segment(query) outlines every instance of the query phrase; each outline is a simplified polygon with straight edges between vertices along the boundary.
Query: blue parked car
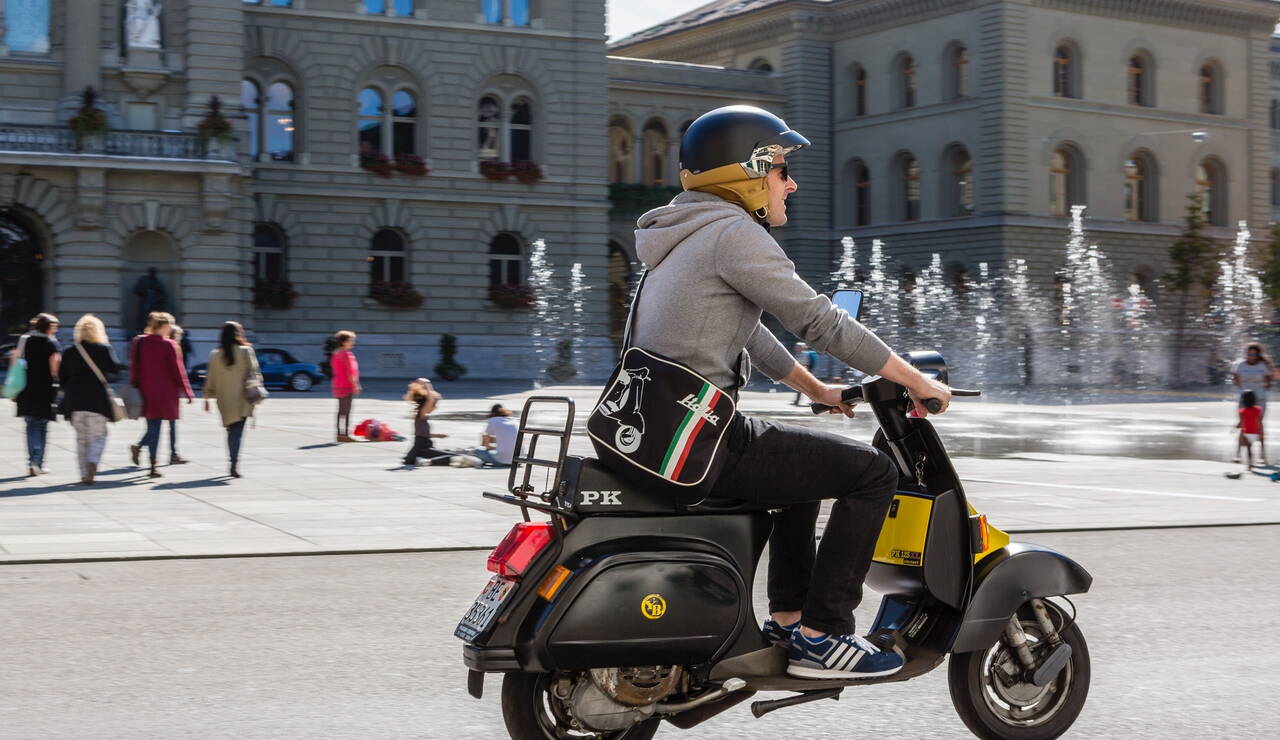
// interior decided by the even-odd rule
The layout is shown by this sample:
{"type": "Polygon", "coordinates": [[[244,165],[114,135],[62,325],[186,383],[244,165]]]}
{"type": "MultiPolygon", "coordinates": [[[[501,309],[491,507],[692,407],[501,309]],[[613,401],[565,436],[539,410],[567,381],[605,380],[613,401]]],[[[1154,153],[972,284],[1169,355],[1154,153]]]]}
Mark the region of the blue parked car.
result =
{"type": "MultiPolygon", "coordinates": [[[[283,387],[289,390],[305,392],[311,390],[313,386],[325,379],[318,364],[300,362],[284,349],[256,349],[258,362],[266,385],[271,386],[283,387]]],[[[207,363],[202,363],[193,367],[189,375],[193,385],[202,386],[207,376],[207,363]]]]}

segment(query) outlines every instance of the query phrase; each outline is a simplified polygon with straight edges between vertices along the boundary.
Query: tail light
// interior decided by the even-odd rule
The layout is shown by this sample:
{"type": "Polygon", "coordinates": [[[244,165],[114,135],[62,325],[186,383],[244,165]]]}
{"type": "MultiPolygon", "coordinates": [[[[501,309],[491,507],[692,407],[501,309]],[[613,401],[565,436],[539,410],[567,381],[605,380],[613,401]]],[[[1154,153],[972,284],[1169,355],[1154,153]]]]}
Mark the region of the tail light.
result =
{"type": "Polygon", "coordinates": [[[517,579],[524,574],[529,565],[536,557],[552,540],[554,536],[553,525],[549,522],[520,522],[514,526],[490,554],[487,561],[487,569],[501,576],[517,579]]]}
{"type": "Polygon", "coordinates": [[[990,545],[989,527],[986,515],[971,515],[969,518],[970,523],[971,545],[972,553],[979,554],[986,552],[990,545]]]}

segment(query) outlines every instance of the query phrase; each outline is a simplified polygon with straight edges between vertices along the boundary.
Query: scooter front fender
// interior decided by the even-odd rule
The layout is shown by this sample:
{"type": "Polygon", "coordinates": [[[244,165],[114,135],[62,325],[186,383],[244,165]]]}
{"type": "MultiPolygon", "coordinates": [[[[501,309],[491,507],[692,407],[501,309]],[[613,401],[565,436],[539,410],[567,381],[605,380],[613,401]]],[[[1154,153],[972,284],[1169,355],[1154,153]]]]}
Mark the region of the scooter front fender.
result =
{"type": "Polygon", "coordinates": [[[1023,543],[1011,543],[1005,547],[991,553],[975,566],[973,594],[965,611],[964,617],[949,652],[960,653],[986,649],[995,643],[1011,615],[1029,599],[1088,592],[1093,577],[1080,565],[1066,556],[1049,548],[1023,543]]]}

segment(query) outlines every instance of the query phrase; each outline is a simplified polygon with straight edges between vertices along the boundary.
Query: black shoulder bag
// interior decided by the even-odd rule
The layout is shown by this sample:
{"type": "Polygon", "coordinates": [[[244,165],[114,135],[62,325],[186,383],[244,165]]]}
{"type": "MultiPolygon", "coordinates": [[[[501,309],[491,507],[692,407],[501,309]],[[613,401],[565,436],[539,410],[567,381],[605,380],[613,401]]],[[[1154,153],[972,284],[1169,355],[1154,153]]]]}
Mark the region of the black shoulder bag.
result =
{"type": "Polygon", "coordinates": [[[714,484],[725,457],[726,432],[736,413],[736,394],[740,381],[741,354],[735,367],[735,387],[732,393],[720,388],[688,366],[660,354],[632,346],[631,341],[646,270],[633,300],[621,357],[586,425],[598,458],[617,473],[642,484],[667,488],[680,503],[689,504],[702,500],[714,484]]]}

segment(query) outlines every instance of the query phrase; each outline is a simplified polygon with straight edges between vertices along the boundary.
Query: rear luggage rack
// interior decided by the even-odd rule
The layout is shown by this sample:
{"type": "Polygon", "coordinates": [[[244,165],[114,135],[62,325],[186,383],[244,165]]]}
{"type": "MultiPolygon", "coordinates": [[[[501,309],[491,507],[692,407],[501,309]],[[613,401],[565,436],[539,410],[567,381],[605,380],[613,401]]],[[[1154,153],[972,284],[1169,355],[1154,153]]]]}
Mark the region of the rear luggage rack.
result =
{"type": "MultiPolygon", "coordinates": [[[[580,517],[572,511],[559,507],[556,503],[575,416],[575,404],[573,399],[567,396],[532,396],[526,400],[521,416],[507,487],[510,495],[490,493],[483,493],[484,497],[520,506],[525,521],[530,521],[528,509],[534,509],[568,521],[577,521],[580,517]],[[563,428],[529,425],[530,409],[536,404],[549,404],[564,405],[567,413],[563,428]],[[535,466],[554,471],[550,490],[538,493],[531,481],[535,466]],[[559,438],[559,447],[554,460],[537,457],[538,440],[544,436],[559,438]],[[525,434],[529,435],[528,450],[525,449],[525,434]],[[541,502],[528,500],[536,496],[541,502]]],[[[564,522],[554,529],[559,537],[564,522]]]]}

